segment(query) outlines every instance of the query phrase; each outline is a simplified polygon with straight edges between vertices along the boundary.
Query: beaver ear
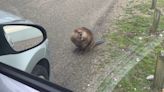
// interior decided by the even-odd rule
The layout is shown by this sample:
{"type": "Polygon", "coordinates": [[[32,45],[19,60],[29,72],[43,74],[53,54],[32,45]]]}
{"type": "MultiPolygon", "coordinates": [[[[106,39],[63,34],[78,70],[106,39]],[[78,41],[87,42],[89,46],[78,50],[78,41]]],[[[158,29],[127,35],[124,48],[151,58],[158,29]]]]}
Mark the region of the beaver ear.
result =
{"type": "Polygon", "coordinates": [[[75,28],[74,32],[78,32],[77,28],[76,30],[75,28]]]}
{"type": "Polygon", "coordinates": [[[82,30],[89,30],[89,29],[85,27],[81,27],[82,30]]]}
{"type": "Polygon", "coordinates": [[[86,29],[86,27],[81,27],[82,29],[86,29]]]}

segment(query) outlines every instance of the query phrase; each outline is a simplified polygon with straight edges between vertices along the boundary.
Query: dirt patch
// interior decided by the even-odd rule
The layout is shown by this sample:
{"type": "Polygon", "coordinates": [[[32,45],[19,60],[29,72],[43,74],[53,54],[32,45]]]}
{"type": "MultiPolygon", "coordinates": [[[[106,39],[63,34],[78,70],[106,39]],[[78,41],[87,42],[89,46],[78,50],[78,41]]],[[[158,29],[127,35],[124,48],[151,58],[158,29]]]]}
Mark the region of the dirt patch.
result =
{"type": "MultiPolygon", "coordinates": [[[[104,65],[107,59],[109,60],[108,56],[110,53],[106,50],[106,46],[110,44],[110,43],[111,42],[106,40],[105,44],[100,47],[102,49],[100,50],[99,50],[98,54],[93,64],[94,64],[92,68],[93,75],[92,77],[92,81],[90,81],[86,90],[86,92],[95,92],[99,91],[97,90],[103,80],[108,74],[109,76],[110,71],[109,68],[106,68],[100,65],[104,65]]],[[[114,23],[116,19],[121,18],[121,15],[125,12],[122,10],[126,7],[127,1],[128,0],[116,0],[116,1],[113,7],[109,7],[109,9],[106,13],[106,15],[105,13],[102,19],[101,17],[101,20],[97,22],[94,29],[97,30],[102,30],[100,31],[99,32],[99,36],[102,36],[110,32],[111,31],[115,31],[115,27],[113,26],[113,22],[114,23]],[[102,33],[103,31],[103,35],[102,33]]],[[[108,61],[106,62],[111,62],[109,61],[108,61]]],[[[112,64],[111,65],[112,67],[112,64]]]]}

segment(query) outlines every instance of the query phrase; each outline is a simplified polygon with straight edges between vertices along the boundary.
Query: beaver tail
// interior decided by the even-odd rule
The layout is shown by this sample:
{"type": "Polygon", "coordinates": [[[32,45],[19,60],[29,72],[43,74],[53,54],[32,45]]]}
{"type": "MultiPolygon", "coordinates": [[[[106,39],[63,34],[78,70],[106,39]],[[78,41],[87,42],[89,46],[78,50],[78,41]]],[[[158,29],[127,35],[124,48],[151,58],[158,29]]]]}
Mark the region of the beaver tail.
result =
{"type": "Polygon", "coordinates": [[[95,47],[104,43],[106,41],[102,40],[98,40],[100,41],[96,41],[94,47],[95,47]]]}

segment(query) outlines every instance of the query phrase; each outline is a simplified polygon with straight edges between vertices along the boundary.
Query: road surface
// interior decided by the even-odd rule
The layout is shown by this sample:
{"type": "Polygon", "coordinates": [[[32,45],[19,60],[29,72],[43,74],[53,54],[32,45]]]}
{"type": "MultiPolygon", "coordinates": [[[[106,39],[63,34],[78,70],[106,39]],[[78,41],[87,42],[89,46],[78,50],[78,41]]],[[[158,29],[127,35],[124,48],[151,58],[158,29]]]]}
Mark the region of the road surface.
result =
{"type": "Polygon", "coordinates": [[[44,27],[47,31],[50,45],[51,56],[54,63],[53,65],[53,69],[55,78],[55,83],[57,83],[76,92],[85,92],[85,91],[89,85],[88,84],[90,81],[92,77],[91,77],[94,73],[92,70],[93,66],[92,66],[95,61],[96,61],[96,57],[101,49],[102,48],[97,48],[94,50],[87,53],[76,53],[74,52],[75,46],[71,43],[70,38],[70,32],[74,30],[75,28],[83,26],[87,27],[91,29],[95,29],[93,31],[96,36],[96,38],[100,39],[101,30],[96,26],[100,26],[102,21],[103,16],[104,16],[106,11],[108,11],[109,7],[113,5],[114,0],[0,0],[0,9],[5,11],[10,12],[16,15],[32,21],[35,23],[39,24],[44,27]]]}

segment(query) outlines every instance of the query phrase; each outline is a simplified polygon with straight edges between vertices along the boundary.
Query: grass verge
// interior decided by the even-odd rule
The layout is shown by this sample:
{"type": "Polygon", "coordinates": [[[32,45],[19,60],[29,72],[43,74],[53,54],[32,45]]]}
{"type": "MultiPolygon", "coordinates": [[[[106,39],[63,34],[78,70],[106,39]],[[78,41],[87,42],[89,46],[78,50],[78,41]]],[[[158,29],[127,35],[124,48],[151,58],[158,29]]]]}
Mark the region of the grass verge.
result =
{"type": "MultiPolygon", "coordinates": [[[[157,34],[151,35],[149,34],[149,30],[153,20],[153,10],[148,9],[151,7],[151,2],[148,0],[130,0],[125,9],[125,14],[118,18],[116,22],[113,26],[117,26],[105,36],[106,40],[108,40],[107,49],[109,52],[107,55],[108,58],[104,62],[99,65],[101,69],[102,67],[110,71],[106,71],[108,74],[101,81],[100,85],[97,90],[97,92],[111,92],[118,82],[121,80],[121,81],[117,86],[114,91],[115,92],[149,92],[150,88],[151,82],[146,80],[146,76],[147,76],[154,73],[155,61],[155,52],[161,50],[164,45],[159,45],[163,40],[163,36],[164,34],[162,32],[164,28],[164,23],[163,16],[161,16],[161,19],[157,34]],[[126,73],[130,70],[128,74],[126,73]],[[123,75],[125,77],[122,79],[123,75]],[[127,74],[126,76],[124,75],[127,74]]],[[[157,8],[163,9],[160,4],[157,8]]],[[[164,3],[164,1],[160,1],[160,3],[164,3]]]]}
{"type": "MultiPolygon", "coordinates": [[[[136,3],[136,0],[132,1],[130,6],[127,6],[126,10],[126,13],[122,19],[117,21],[116,24],[118,28],[118,32],[116,32],[108,34],[107,38],[109,39],[113,39],[110,41],[114,41],[111,43],[117,43],[120,48],[127,49],[131,46],[133,45],[137,45],[139,46],[146,42],[151,41],[151,39],[148,39],[148,30],[151,25],[153,12],[150,10],[149,9],[151,6],[151,2],[147,0],[143,1],[145,2],[143,3],[140,2],[136,3]],[[115,35],[120,35],[119,37],[115,35]]],[[[113,92],[150,92],[150,87],[152,83],[152,81],[150,81],[146,80],[146,76],[151,75],[149,74],[154,74],[155,65],[156,57],[155,53],[161,50],[164,45],[162,44],[160,44],[160,45],[156,47],[154,51],[149,54],[132,69],[119,83],[116,87],[113,92]]],[[[162,31],[163,28],[164,30],[164,16],[161,16],[160,24],[158,30],[158,31],[162,31]]],[[[157,0],[158,2],[157,4],[158,8],[163,9],[164,9],[164,0],[157,0]]]]}

